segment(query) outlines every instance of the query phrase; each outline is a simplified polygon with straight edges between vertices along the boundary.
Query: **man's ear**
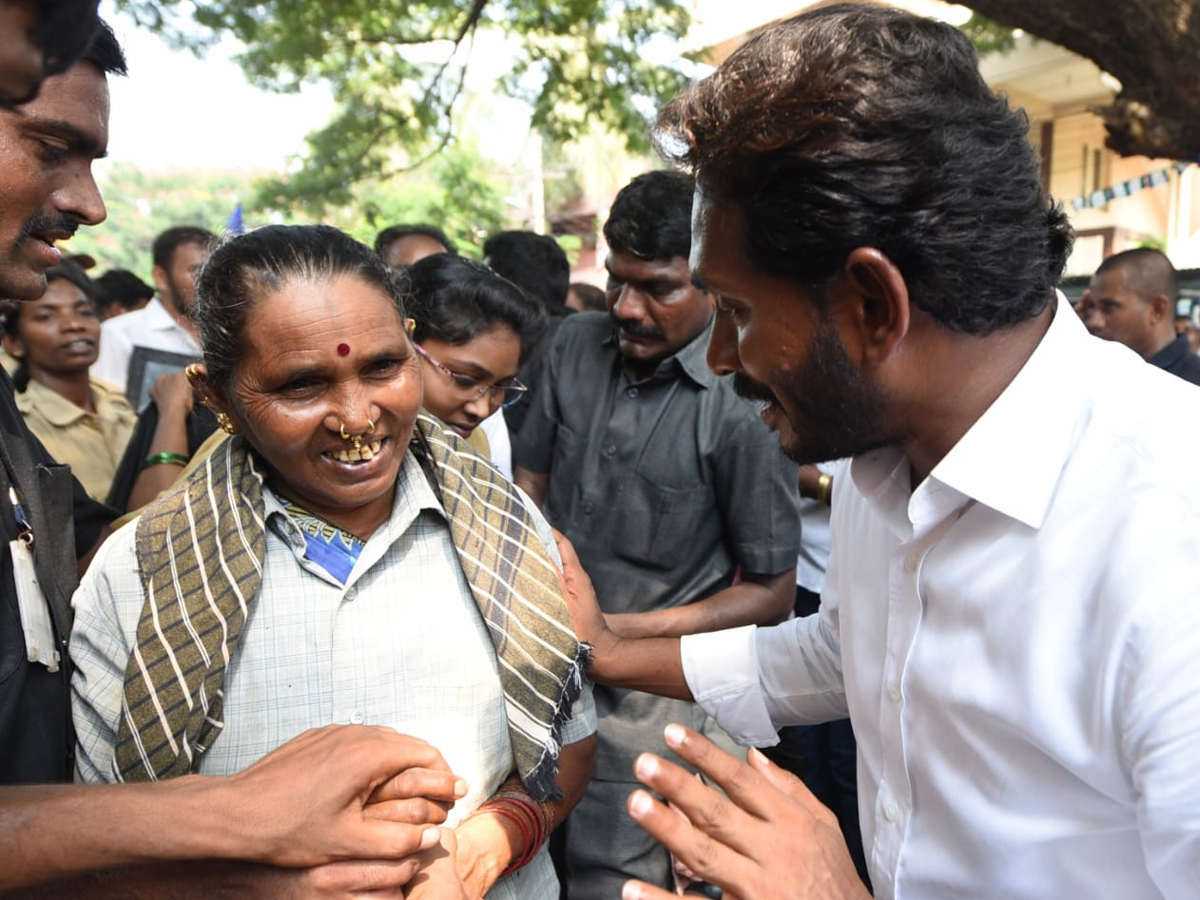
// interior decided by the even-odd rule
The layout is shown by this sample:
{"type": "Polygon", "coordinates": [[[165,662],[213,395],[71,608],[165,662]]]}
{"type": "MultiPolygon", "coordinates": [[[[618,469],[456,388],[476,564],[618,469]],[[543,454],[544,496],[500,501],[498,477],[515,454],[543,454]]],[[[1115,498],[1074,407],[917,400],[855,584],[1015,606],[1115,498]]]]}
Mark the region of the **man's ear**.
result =
{"type": "Polygon", "coordinates": [[[152,269],[152,279],[156,287],[158,297],[165,296],[168,292],[168,276],[166,271],[163,267],[155,265],[152,269]]]}
{"type": "Polygon", "coordinates": [[[884,363],[894,354],[909,330],[911,311],[907,286],[898,268],[882,251],[871,247],[858,247],[847,256],[841,272],[842,289],[850,303],[846,309],[852,313],[864,361],[878,365],[884,363]]]}
{"type": "Polygon", "coordinates": [[[1157,325],[1168,318],[1173,324],[1174,318],[1174,308],[1175,304],[1173,299],[1164,294],[1158,294],[1150,301],[1149,306],[1150,320],[1153,325],[1157,325]]]}

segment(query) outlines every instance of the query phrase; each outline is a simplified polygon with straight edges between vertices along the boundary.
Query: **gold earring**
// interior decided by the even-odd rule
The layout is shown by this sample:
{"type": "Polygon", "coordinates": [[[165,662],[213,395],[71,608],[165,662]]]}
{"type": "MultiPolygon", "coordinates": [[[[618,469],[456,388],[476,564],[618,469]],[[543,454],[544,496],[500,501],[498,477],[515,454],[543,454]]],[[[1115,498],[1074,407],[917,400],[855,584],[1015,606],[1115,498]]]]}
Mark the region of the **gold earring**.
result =
{"type": "Polygon", "coordinates": [[[198,365],[194,363],[186,366],[184,371],[186,376],[190,383],[194,384],[199,377],[198,365]]]}
{"type": "Polygon", "coordinates": [[[415,333],[415,329],[417,324],[415,319],[406,317],[404,321],[406,332],[410,337],[415,333]]]}
{"type": "Polygon", "coordinates": [[[232,435],[236,433],[236,428],[227,413],[223,412],[219,412],[217,415],[217,422],[219,427],[228,434],[232,435]]]}

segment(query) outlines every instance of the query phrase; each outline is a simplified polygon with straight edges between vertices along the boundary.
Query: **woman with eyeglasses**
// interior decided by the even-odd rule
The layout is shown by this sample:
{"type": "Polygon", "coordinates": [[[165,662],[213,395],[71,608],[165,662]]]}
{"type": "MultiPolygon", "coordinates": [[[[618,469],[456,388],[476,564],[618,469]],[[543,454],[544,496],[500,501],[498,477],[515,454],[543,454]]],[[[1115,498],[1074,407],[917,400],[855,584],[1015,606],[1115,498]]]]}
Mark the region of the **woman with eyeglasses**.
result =
{"type": "Polygon", "coordinates": [[[498,410],[516,401],[527,388],[516,377],[517,369],[546,328],[546,316],[539,303],[529,298],[520,288],[477,262],[444,254],[424,258],[410,267],[406,307],[416,324],[412,336],[415,349],[423,358],[424,407],[509,476],[511,466],[504,421],[498,410]],[[484,434],[491,416],[498,427],[489,434],[504,441],[502,446],[484,434]]]}

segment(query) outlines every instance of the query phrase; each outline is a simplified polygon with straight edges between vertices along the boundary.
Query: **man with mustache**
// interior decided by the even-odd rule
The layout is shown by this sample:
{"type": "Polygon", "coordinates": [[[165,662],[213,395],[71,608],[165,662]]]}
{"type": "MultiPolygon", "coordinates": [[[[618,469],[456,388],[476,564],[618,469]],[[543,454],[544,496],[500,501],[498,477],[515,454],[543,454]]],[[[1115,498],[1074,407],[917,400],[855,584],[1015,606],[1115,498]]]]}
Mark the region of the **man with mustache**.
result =
{"type": "MultiPolygon", "coordinates": [[[[543,376],[534,390],[529,416],[515,443],[516,481],[540,503],[552,523],[574,541],[614,627],[627,636],[678,635],[740,625],[782,621],[791,611],[799,533],[797,474],[762,424],[756,406],[735,395],[732,384],[709,371],[703,356],[713,324],[712,297],[694,285],[688,269],[693,180],[682,173],[659,171],[637,177],[618,194],[603,230],[610,249],[607,259],[609,313],[579,313],[565,319],[550,348],[543,376]]],[[[612,900],[626,878],[637,877],[665,887],[673,882],[668,853],[624,816],[634,757],[649,745],[660,748],[663,725],[683,719],[699,729],[705,716],[696,706],[618,689],[597,688],[600,748],[589,792],[565,823],[566,896],[571,900],[612,900]]]]}
{"type": "MultiPolygon", "coordinates": [[[[595,679],[696,699],[744,744],[771,744],[779,726],[850,716],[858,742],[858,786],[864,849],[876,898],[1048,900],[1067,897],[1196,898],[1200,888],[1200,486],[1193,474],[1200,431],[1197,388],[1090,334],[1056,290],[1073,237],[1065,214],[1046,197],[1024,114],[988,90],[969,39],[952,26],[881,5],[825,5],[763,30],[660,115],[661,145],[696,174],[691,271],[715,294],[718,318],[708,350],[709,364],[773,400],[764,415],[790,456],[802,462],[854,457],[833,488],[831,556],[819,615],[778,625],[669,639],[629,640],[605,625],[575,568],[576,627],[592,643],[595,679]]],[[[699,873],[739,900],[866,900],[833,817],[797,781],[751,750],[746,764],[723,753],[693,731],[672,725],[666,743],[728,791],[727,799],[656,754],[638,758],[638,778],[689,816],[690,823],[644,791],[631,797],[630,813],[699,873]]],[[[624,900],[667,900],[663,891],[637,883],[625,886],[624,900]]]]}
{"type": "MultiPolygon", "coordinates": [[[[28,431],[14,403],[12,382],[0,371],[0,523],[8,546],[0,549],[0,894],[7,900],[34,898],[234,897],[345,898],[376,887],[396,895],[416,870],[415,850],[435,844],[446,807],[466,791],[434,747],[388,729],[357,727],[317,729],[301,735],[239,774],[226,778],[187,777],[157,784],[76,787],[69,784],[74,744],[68,699],[71,664],[66,649],[72,616],[70,597],[76,582],[76,560],[96,544],[113,512],[89,499],[65,466],[58,465],[28,431]],[[101,869],[103,875],[71,879],[101,869]]],[[[36,300],[46,289],[46,272],[62,258],[55,244],[83,225],[99,224],[107,214],[90,169],[108,146],[108,74],[126,72],[123,53],[110,29],[96,18],[96,2],[37,3],[32,0],[0,0],[0,297],[36,300]]]]}

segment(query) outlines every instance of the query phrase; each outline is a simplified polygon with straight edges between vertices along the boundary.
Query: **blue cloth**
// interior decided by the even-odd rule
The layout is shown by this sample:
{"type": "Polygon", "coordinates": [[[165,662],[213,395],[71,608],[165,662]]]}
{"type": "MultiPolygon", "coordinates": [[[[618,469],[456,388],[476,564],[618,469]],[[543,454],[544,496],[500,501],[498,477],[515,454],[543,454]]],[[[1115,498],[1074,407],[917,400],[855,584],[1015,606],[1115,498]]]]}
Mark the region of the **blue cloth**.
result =
{"type": "Polygon", "coordinates": [[[286,511],[303,533],[306,544],[305,558],[319,566],[341,584],[345,584],[365,544],[362,540],[327,521],[313,515],[294,503],[287,502],[286,511]]]}

